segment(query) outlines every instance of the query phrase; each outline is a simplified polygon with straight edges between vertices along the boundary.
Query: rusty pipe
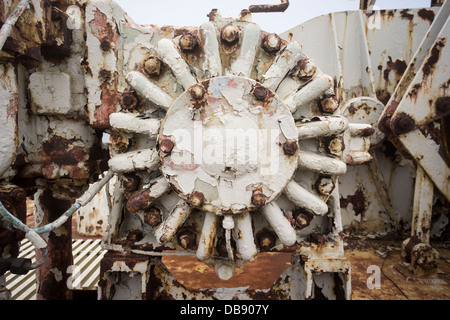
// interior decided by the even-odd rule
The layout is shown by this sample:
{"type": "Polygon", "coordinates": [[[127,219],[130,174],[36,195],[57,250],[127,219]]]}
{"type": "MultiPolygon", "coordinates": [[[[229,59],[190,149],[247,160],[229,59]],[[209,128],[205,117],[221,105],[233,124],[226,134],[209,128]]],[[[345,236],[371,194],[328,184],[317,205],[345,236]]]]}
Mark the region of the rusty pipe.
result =
{"type": "Polygon", "coordinates": [[[249,7],[249,11],[253,13],[259,13],[278,12],[282,12],[286,11],[290,4],[289,5],[289,0],[281,0],[281,4],[276,4],[256,5],[252,5],[249,7]]]}

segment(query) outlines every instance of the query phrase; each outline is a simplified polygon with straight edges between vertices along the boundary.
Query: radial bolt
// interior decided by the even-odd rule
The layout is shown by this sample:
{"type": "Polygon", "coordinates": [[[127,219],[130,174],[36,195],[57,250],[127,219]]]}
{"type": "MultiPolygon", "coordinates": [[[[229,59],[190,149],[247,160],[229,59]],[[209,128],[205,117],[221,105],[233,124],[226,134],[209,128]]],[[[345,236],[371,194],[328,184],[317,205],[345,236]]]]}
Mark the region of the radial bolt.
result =
{"type": "Polygon", "coordinates": [[[254,190],[251,198],[251,202],[255,207],[259,208],[265,205],[266,203],[266,197],[263,193],[261,188],[259,188],[254,190]]]}
{"type": "Polygon", "coordinates": [[[134,109],[138,104],[138,99],[134,92],[126,92],[122,94],[120,99],[120,103],[123,109],[127,110],[134,109]]]}
{"type": "Polygon", "coordinates": [[[433,270],[437,268],[437,261],[439,258],[439,254],[434,248],[427,244],[423,243],[419,243],[414,246],[411,253],[411,263],[413,268],[419,267],[424,270],[427,271],[433,270]]]}
{"type": "Polygon", "coordinates": [[[283,150],[285,155],[289,156],[293,156],[297,153],[298,149],[298,145],[297,141],[293,140],[289,140],[283,144],[283,150]]]}
{"type": "Polygon", "coordinates": [[[191,94],[192,99],[197,100],[202,100],[204,97],[206,93],[206,91],[203,85],[199,84],[196,84],[189,89],[190,96],[191,94]]]}
{"type": "Polygon", "coordinates": [[[230,46],[236,44],[239,40],[239,30],[236,26],[230,25],[228,25],[224,27],[221,32],[221,38],[222,42],[230,46]]]}
{"type": "Polygon", "coordinates": [[[292,73],[295,74],[295,72],[298,72],[298,76],[301,78],[307,78],[312,77],[315,73],[317,68],[315,64],[308,58],[303,58],[298,61],[292,73]]]}
{"type": "Polygon", "coordinates": [[[253,88],[252,93],[257,100],[261,101],[265,101],[267,98],[269,94],[268,89],[260,85],[258,85],[253,88]]]}
{"type": "Polygon", "coordinates": [[[258,242],[259,247],[261,251],[268,251],[276,245],[276,235],[272,232],[268,230],[264,229],[258,233],[256,237],[258,242]]]}
{"type": "Polygon", "coordinates": [[[281,48],[282,42],[281,38],[276,34],[269,34],[264,37],[262,44],[264,51],[265,51],[270,54],[274,54],[278,52],[281,48]]]}
{"type": "Polygon", "coordinates": [[[415,128],[415,121],[410,116],[405,113],[400,113],[399,115],[394,117],[391,122],[391,125],[393,130],[397,135],[404,134],[408,132],[409,132],[415,128]]]}
{"type": "Polygon", "coordinates": [[[339,105],[339,104],[335,96],[330,96],[325,98],[320,101],[320,106],[323,112],[326,113],[333,113],[338,109],[339,105]]]}
{"type": "Polygon", "coordinates": [[[198,44],[198,41],[196,36],[190,33],[186,33],[180,38],[179,42],[181,50],[185,52],[190,52],[194,51],[198,44]]]}
{"type": "Polygon", "coordinates": [[[450,97],[439,97],[436,101],[435,105],[436,107],[436,114],[441,117],[449,116],[450,114],[450,97]]]}
{"type": "Polygon", "coordinates": [[[162,217],[160,209],[156,207],[150,207],[144,211],[144,222],[152,227],[155,227],[162,223],[162,217]]]}
{"type": "Polygon", "coordinates": [[[100,77],[104,79],[110,79],[111,77],[111,71],[106,69],[101,69],[99,73],[100,77]]]}
{"type": "Polygon", "coordinates": [[[146,60],[144,64],[144,68],[146,72],[149,76],[157,76],[160,74],[161,70],[161,61],[156,57],[150,57],[150,58],[146,60]]]}
{"type": "Polygon", "coordinates": [[[328,152],[333,155],[338,156],[342,156],[345,146],[343,139],[340,137],[336,137],[338,138],[331,139],[328,144],[328,152]]]}
{"type": "Polygon", "coordinates": [[[111,45],[110,41],[106,40],[102,40],[104,41],[101,41],[100,46],[103,51],[105,51],[105,52],[110,50],[111,49],[111,45]]]}
{"type": "Polygon", "coordinates": [[[125,192],[131,192],[136,191],[138,187],[140,182],[140,178],[138,176],[134,175],[124,175],[122,182],[122,186],[125,192]]]}
{"type": "Polygon", "coordinates": [[[335,187],[335,184],[332,178],[330,177],[320,177],[317,181],[315,185],[316,189],[319,193],[323,195],[327,195],[327,196],[331,194],[335,187]]]}
{"type": "Polygon", "coordinates": [[[205,198],[203,193],[196,191],[189,196],[189,200],[191,204],[195,207],[200,207],[204,204],[205,198]]]}
{"type": "Polygon", "coordinates": [[[164,152],[165,153],[171,153],[175,145],[171,138],[166,136],[160,140],[159,145],[160,151],[164,152]]]}
{"type": "Polygon", "coordinates": [[[177,236],[177,240],[179,245],[185,249],[192,249],[195,247],[196,243],[196,237],[195,233],[191,230],[187,229],[184,229],[179,232],[177,236]]]}
{"type": "Polygon", "coordinates": [[[294,218],[293,224],[296,228],[300,230],[305,228],[308,227],[313,219],[313,215],[309,213],[299,209],[295,209],[293,212],[293,220],[294,218]]]}

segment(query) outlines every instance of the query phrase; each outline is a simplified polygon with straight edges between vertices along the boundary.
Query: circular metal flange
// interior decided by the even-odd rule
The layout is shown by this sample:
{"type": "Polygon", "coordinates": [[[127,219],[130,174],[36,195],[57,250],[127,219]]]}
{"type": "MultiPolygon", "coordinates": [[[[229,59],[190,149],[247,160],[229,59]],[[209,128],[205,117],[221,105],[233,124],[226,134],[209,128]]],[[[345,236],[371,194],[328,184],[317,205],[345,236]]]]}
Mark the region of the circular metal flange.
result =
{"type": "Polygon", "coordinates": [[[235,214],[254,210],[274,200],[292,178],[298,164],[298,135],[294,120],[288,108],[274,92],[251,79],[229,75],[210,79],[192,86],[176,99],[163,119],[159,137],[159,149],[162,172],[177,193],[192,205],[202,210],[218,214],[235,214]]]}

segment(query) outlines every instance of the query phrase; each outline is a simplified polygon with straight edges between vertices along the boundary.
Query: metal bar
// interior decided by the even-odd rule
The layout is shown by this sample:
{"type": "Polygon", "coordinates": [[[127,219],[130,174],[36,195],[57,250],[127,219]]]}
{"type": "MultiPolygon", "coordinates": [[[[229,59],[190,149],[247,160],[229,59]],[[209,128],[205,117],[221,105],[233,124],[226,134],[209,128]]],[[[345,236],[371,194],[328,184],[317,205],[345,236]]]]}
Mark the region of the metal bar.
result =
{"type": "Polygon", "coordinates": [[[249,7],[249,11],[253,13],[259,13],[278,12],[282,12],[286,11],[289,6],[290,5],[288,0],[281,0],[281,4],[277,4],[257,5],[253,5],[249,7]]]}
{"type": "Polygon", "coordinates": [[[433,203],[434,187],[433,183],[420,166],[417,166],[416,177],[414,200],[412,225],[411,230],[411,236],[417,236],[422,243],[429,244],[431,222],[433,203]]]}

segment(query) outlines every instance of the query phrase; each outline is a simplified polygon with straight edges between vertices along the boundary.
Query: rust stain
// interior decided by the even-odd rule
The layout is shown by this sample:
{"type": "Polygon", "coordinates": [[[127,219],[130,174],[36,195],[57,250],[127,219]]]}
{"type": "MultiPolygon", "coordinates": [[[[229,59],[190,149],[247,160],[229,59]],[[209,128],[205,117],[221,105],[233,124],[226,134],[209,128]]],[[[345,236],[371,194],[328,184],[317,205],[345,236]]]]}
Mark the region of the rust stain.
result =
{"type": "Polygon", "coordinates": [[[433,10],[429,10],[425,8],[424,8],[419,11],[418,12],[419,18],[420,16],[423,20],[427,20],[430,24],[434,21],[435,15],[434,11],[433,10]]]}
{"type": "Polygon", "coordinates": [[[445,47],[447,41],[446,38],[440,38],[434,45],[431,51],[430,55],[426,61],[423,68],[423,80],[425,81],[428,77],[428,76],[434,72],[436,65],[440,58],[443,47],[445,47]]]}
{"type": "Polygon", "coordinates": [[[113,27],[108,21],[107,16],[103,13],[97,8],[94,13],[94,19],[89,22],[91,29],[92,34],[98,39],[102,42],[111,41],[117,42],[117,34],[114,32],[113,27]]]}
{"type": "Polygon", "coordinates": [[[387,63],[386,68],[384,71],[384,79],[389,82],[389,75],[391,71],[394,71],[396,77],[396,81],[398,81],[404,73],[407,68],[407,65],[405,61],[397,59],[395,62],[391,59],[393,58],[389,56],[389,60],[387,63]]]}
{"type": "Polygon", "coordinates": [[[347,208],[350,203],[353,207],[353,211],[354,211],[356,216],[361,216],[361,218],[363,218],[365,214],[367,208],[366,205],[366,199],[364,193],[364,188],[360,187],[356,190],[356,191],[354,195],[350,195],[345,198],[341,198],[340,201],[340,206],[343,208],[347,208]]]}

